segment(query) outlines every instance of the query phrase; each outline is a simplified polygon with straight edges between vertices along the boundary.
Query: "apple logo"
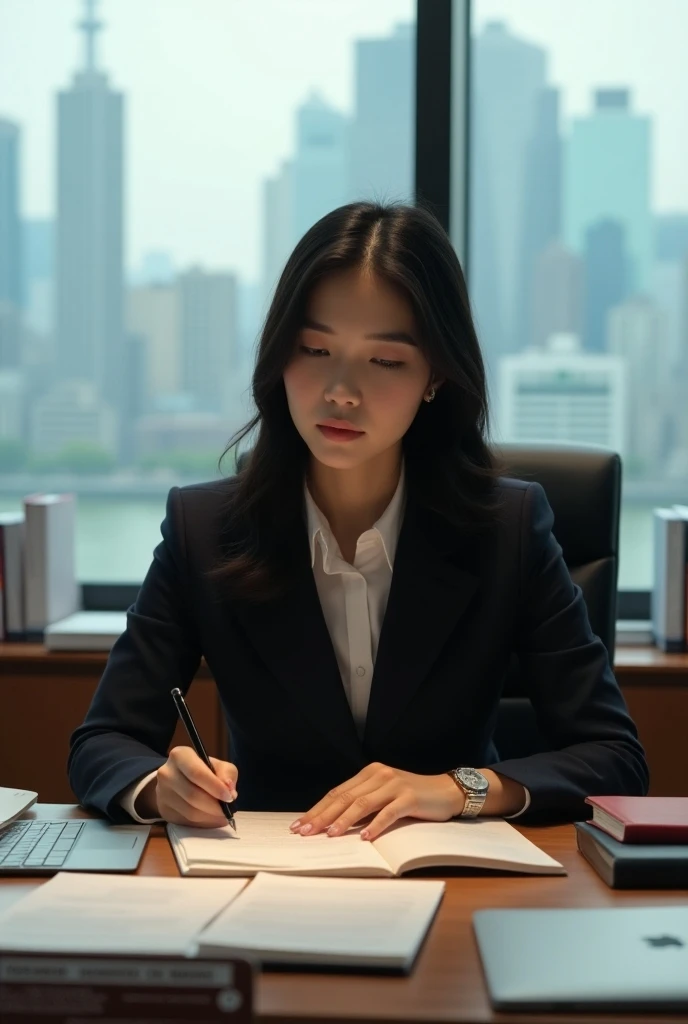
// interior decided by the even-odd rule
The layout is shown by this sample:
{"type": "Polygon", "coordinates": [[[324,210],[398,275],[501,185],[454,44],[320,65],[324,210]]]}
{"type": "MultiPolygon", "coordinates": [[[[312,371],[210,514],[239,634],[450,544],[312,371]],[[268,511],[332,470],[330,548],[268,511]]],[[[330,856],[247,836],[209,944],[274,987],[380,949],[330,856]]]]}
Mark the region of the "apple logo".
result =
{"type": "Polygon", "coordinates": [[[668,935],[661,935],[663,936],[649,937],[645,937],[644,940],[650,947],[655,948],[678,947],[683,947],[685,944],[680,938],[668,935]]]}

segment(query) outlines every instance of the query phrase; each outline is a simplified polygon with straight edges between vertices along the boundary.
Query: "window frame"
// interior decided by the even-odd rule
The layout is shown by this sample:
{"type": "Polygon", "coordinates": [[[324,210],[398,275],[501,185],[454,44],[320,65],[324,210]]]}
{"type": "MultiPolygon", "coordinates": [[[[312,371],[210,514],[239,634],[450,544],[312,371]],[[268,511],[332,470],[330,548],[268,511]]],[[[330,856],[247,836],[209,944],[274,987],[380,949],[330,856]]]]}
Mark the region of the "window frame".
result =
{"type": "MultiPolygon", "coordinates": [[[[416,0],[415,157],[415,198],[430,206],[453,240],[465,274],[469,278],[470,251],[468,234],[470,135],[470,104],[471,70],[470,33],[473,0],[416,0]],[[452,198],[452,168],[458,168],[463,186],[452,198]],[[463,110],[463,116],[452,132],[452,110],[463,110]],[[462,54],[462,60],[454,63],[453,54],[462,54]]],[[[103,610],[124,611],[135,601],[140,585],[135,583],[85,583],[81,585],[84,610],[103,610]]],[[[620,620],[649,620],[651,591],[630,591],[618,590],[617,615],[620,620]]]]}

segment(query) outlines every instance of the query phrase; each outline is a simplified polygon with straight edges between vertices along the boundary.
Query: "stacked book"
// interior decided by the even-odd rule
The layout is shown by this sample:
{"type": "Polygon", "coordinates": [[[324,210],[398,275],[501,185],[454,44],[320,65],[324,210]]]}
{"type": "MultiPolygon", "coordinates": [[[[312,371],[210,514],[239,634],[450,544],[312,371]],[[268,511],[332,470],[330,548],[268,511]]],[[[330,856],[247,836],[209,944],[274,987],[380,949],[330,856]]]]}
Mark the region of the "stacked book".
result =
{"type": "Polygon", "coordinates": [[[688,797],[655,797],[599,796],[585,800],[594,808],[591,821],[575,823],[578,850],[610,887],[622,889],[688,889],[688,797]]]}
{"type": "Polygon", "coordinates": [[[80,596],[76,576],[75,553],[75,502],[73,494],[36,494],[26,496],[23,501],[23,512],[0,514],[0,641],[41,640],[46,627],[74,613],[79,608],[80,596]]]}
{"type": "Polygon", "coordinates": [[[653,516],[653,538],[654,578],[651,598],[652,610],[652,631],[655,644],[666,652],[683,652],[688,650],[688,505],[675,505],[671,508],[655,508],[653,516]]]}

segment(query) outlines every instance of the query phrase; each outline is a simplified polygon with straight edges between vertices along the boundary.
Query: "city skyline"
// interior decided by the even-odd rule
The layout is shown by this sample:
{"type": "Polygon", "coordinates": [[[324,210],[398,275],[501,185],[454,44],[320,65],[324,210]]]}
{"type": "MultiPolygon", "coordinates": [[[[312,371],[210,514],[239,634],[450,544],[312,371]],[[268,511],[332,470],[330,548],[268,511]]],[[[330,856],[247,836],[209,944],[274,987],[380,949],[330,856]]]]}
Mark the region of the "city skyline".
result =
{"type": "MultiPolygon", "coordinates": [[[[380,0],[376,5],[351,0],[344,11],[304,0],[290,5],[263,0],[248,10],[234,4],[205,0],[206,18],[199,22],[185,5],[102,0],[99,16],[107,23],[100,50],[114,88],[137,95],[137,106],[131,117],[128,159],[130,222],[125,241],[126,274],[135,272],[148,252],[167,248],[181,267],[201,262],[238,272],[244,281],[259,283],[261,248],[259,224],[262,202],[260,183],[278,171],[280,161],[294,151],[294,110],[316,88],[328,102],[347,115],[354,109],[354,76],[349,54],[356,38],[387,35],[397,22],[414,22],[415,4],[401,0],[380,0]],[[262,50],[254,52],[253,18],[274,26],[275,44],[287,38],[292,56],[288,63],[263,39],[262,50]],[[191,130],[189,152],[178,152],[179,125],[169,114],[174,109],[185,115],[184,128],[191,130]],[[230,103],[237,80],[246,81],[239,94],[251,98],[249,110],[230,103]],[[215,114],[228,131],[215,140],[207,129],[215,114]],[[255,89],[256,63],[261,52],[266,66],[265,82],[255,89]],[[242,197],[229,209],[222,193],[231,171],[232,195],[242,197]],[[154,45],[161,26],[170,42],[162,51],[154,45]],[[243,43],[233,63],[229,42],[240,36],[243,43]],[[207,43],[210,59],[193,61],[193,55],[207,43]],[[237,159],[229,163],[226,147],[241,146],[237,159]],[[342,42],[336,47],[322,46],[332,33],[342,42]],[[194,37],[198,45],[187,52],[182,42],[194,37]],[[189,117],[194,103],[204,116],[189,117]],[[297,22],[303,28],[299,36],[291,30],[297,22]],[[279,72],[280,86],[269,91],[279,72]]],[[[520,34],[547,48],[552,83],[562,91],[562,121],[589,112],[593,86],[631,86],[634,110],[652,113],[656,126],[651,202],[656,213],[667,213],[686,206],[682,167],[684,105],[679,91],[669,85],[688,36],[688,6],[662,0],[663,19],[657,16],[657,5],[638,5],[630,26],[608,2],[585,3],[582,15],[593,38],[621,39],[624,45],[587,49],[584,62],[577,35],[566,31],[566,19],[538,0],[520,0],[518,9],[502,0],[480,0],[474,4],[474,32],[495,16],[507,15],[520,34]],[[647,57],[647,40],[664,73],[659,75],[647,57]]],[[[74,24],[80,12],[76,0],[3,0],[3,19],[13,31],[0,34],[0,115],[24,125],[23,217],[33,220],[55,215],[51,169],[55,148],[51,97],[67,85],[80,54],[74,24]],[[22,52],[36,55],[30,62],[18,59],[22,52]],[[36,34],[36,19],[41,19],[43,31],[36,34]]]]}
{"type": "MultiPolygon", "coordinates": [[[[126,182],[129,119],[138,99],[113,88],[99,55],[104,35],[98,0],[83,0],[83,18],[75,24],[83,49],[68,86],[57,92],[57,131],[54,329],[55,366],[60,380],[89,380],[121,425],[150,414],[209,412],[232,418],[237,397],[230,384],[242,361],[237,295],[250,296],[254,332],[284,262],[301,235],[328,210],[368,192],[412,202],[413,26],[397,22],[386,37],[353,40],[354,100],[349,115],[328,102],[315,88],[294,108],[295,146],[281,157],[278,172],[261,182],[263,262],[253,291],[241,287],[238,272],[225,268],[181,267],[160,238],[136,281],[125,279],[122,244],[129,218],[126,182]],[[158,389],[162,364],[170,360],[174,390],[158,389]],[[163,299],[169,308],[157,325],[163,299]]],[[[524,351],[563,330],[578,335],[580,348],[601,354],[609,351],[607,314],[632,296],[650,294],[657,257],[657,224],[676,227],[676,214],[658,216],[651,208],[650,170],[655,142],[652,118],[633,111],[630,87],[593,88],[591,110],[564,130],[562,92],[548,79],[549,53],[495,19],[473,34],[471,264],[469,281],[489,373],[494,378],[501,357],[524,351]],[[542,282],[554,269],[559,301],[541,299],[542,282]],[[558,262],[542,263],[555,244],[558,262]],[[627,185],[622,171],[635,167],[627,185]]],[[[18,210],[17,173],[23,128],[5,120],[0,136],[8,186],[18,210]]],[[[0,366],[20,367],[18,318],[9,309],[0,329],[0,366]]],[[[32,279],[11,282],[5,269],[7,299],[30,307],[37,287],[32,279]]],[[[137,449],[133,427],[115,449],[129,461],[137,449]]],[[[26,318],[35,324],[45,310],[45,295],[39,291],[39,309],[26,318]]],[[[24,221],[27,230],[42,227],[50,234],[51,221],[24,221]]],[[[497,413],[509,404],[497,381],[497,413]]],[[[0,271],[12,261],[0,250],[0,271]]],[[[677,355],[684,358],[679,325],[677,355]]],[[[15,260],[32,273],[31,260],[15,260]]],[[[46,253],[34,244],[40,263],[46,253]]]]}
{"type": "MultiPolygon", "coordinates": [[[[255,340],[267,297],[292,247],[315,219],[342,202],[375,194],[412,201],[414,45],[413,4],[386,3],[385,25],[374,28],[349,24],[347,39],[322,36],[320,50],[337,53],[325,70],[299,67],[287,90],[273,95],[264,110],[247,87],[219,118],[213,70],[197,62],[187,99],[198,115],[176,127],[174,160],[169,160],[169,136],[140,130],[155,108],[169,129],[169,46],[149,47],[148,79],[136,79],[136,62],[120,49],[129,0],[62,0],[63,26],[76,40],[68,68],[41,102],[52,121],[44,136],[52,145],[39,174],[54,178],[55,211],[51,218],[30,215],[36,194],[35,141],[40,125],[13,115],[0,82],[0,447],[4,446],[5,488],[41,486],[46,472],[78,463],[80,479],[50,475],[51,486],[145,495],[166,486],[162,466],[194,480],[210,476],[230,434],[248,418],[249,347],[255,340]],[[242,127],[232,144],[244,147],[244,163],[227,174],[221,147],[236,122],[242,127]],[[83,41],[84,27],[96,17],[106,23],[96,45],[83,41]],[[225,215],[230,207],[248,226],[227,235],[225,215]],[[156,192],[143,188],[151,159],[158,162],[156,192]],[[62,457],[72,442],[101,451],[62,457]],[[100,110],[97,136],[89,133],[89,110],[100,110]],[[119,379],[106,369],[106,353],[118,366],[119,379]],[[26,441],[26,452],[12,451],[11,439],[26,441]],[[158,215],[174,194],[173,216],[158,215]],[[253,132],[264,162],[254,163],[253,132]],[[119,306],[114,317],[108,314],[107,295],[119,306]],[[72,203],[76,192],[91,195],[89,202],[72,203]],[[280,132],[269,130],[279,113],[280,132]]],[[[663,208],[657,197],[670,194],[682,161],[665,174],[667,110],[653,108],[642,81],[612,73],[593,77],[596,58],[577,60],[588,76],[584,86],[557,78],[559,42],[538,40],[531,22],[540,0],[522,0],[524,25],[499,0],[479,0],[473,6],[472,47],[471,228],[469,290],[490,381],[493,421],[506,424],[506,440],[557,440],[610,444],[624,456],[624,503],[670,495],[688,476],[688,283],[688,194],[663,208]]],[[[249,16],[243,9],[234,29],[247,32],[249,16]]],[[[321,8],[302,0],[292,6],[320,14],[321,8]]],[[[147,7],[141,37],[151,43],[147,7]]],[[[463,168],[457,169],[451,187],[461,189],[463,168]]],[[[233,100],[226,78],[221,100],[233,100]]]]}

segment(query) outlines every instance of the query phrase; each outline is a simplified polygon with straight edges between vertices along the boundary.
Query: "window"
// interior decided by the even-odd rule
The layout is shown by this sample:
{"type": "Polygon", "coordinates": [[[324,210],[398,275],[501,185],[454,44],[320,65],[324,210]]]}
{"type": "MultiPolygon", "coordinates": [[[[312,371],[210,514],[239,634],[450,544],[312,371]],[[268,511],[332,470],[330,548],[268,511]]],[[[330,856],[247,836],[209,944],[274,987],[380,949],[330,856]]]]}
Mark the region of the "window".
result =
{"type": "MultiPolygon", "coordinates": [[[[652,508],[688,499],[688,210],[685,53],[688,42],[688,6],[681,0],[637,0],[632,10],[614,0],[554,3],[549,0],[473,0],[470,7],[468,270],[470,293],[489,372],[496,438],[503,441],[562,440],[607,444],[622,453],[624,465],[619,586],[621,590],[648,590],[652,579],[652,508]]],[[[461,106],[452,112],[454,133],[462,139],[466,129],[461,106]]],[[[461,163],[452,178],[452,205],[462,192],[461,163]]],[[[453,6],[458,40],[466,4],[453,6]]],[[[462,249],[461,222],[453,210],[455,244],[462,249]]]]}
{"type": "Polygon", "coordinates": [[[36,6],[23,0],[3,0],[3,28],[0,38],[0,511],[20,509],[22,496],[33,491],[74,491],[77,496],[77,571],[81,582],[140,582],[148,568],[170,486],[214,477],[227,439],[250,415],[249,374],[262,316],[282,265],[295,242],[316,219],[345,201],[373,196],[412,202],[415,110],[415,3],[410,0],[348,0],[343,4],[309,0],[257,0],[253,3],[183,0],[61,0],[36,6]]]}

